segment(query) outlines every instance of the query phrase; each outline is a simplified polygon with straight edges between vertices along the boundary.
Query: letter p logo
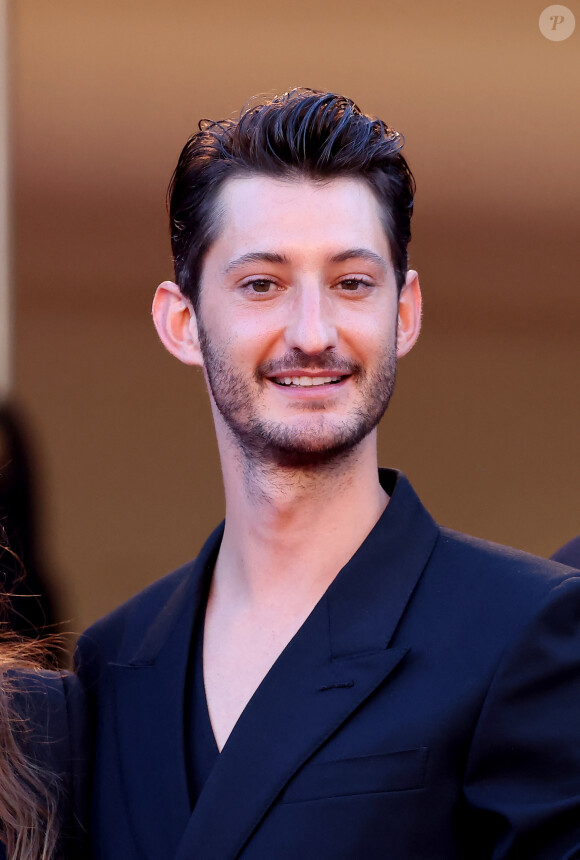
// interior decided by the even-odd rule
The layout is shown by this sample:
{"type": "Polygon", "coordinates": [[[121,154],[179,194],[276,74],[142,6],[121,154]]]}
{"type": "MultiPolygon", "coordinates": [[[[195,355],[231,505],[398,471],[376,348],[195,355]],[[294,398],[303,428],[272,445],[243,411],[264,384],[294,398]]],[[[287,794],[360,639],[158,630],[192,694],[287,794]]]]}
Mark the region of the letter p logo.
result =
{"type": "Polygon", "coordinates": [[[539,27],[540,31],[544,37],[551,41],[561,41],[565,40],[571,36],[575,28],[575,17],[572,11],[567,7],[560,5],[551,5],[543,10],[539,18],[539,27]]]}

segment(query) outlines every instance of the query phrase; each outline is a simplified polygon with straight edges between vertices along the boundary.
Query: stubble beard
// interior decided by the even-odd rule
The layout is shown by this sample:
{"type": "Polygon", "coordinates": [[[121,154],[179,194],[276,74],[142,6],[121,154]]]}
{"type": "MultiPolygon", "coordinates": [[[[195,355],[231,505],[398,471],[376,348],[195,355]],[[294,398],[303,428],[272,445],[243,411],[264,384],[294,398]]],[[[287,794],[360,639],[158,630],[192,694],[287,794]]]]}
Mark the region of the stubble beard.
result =
{"type": "Polygon", "coordinates": [[[248,463],[261,464],[308,471],[333,464],[352,453],[366,436],[375,429],[386,410],[394,390],[396,375],[396,352],[394,346],[385,346],[384,359],[376,370],[369,374],[361,365],[325,353],[314,357],[298,351],[275,362],[269,362],[257,368],[252,382],[228,363],[224,352],[214,347],[198,316],[198,334],[207,380],[215,405],[248,463]],[[339,369],[350,374],[360,393],[359,404],[340,421],[325,421],[324,408],[313,402],[307,409],[314,414],[319,412],[319,421],[310,423],[306,428],[261,418],[256,407],[256,400],[264,386],[272,384],[265,377],[278,369],[273,366],[278,365],[285,370],[310,369],[339,369]]]}

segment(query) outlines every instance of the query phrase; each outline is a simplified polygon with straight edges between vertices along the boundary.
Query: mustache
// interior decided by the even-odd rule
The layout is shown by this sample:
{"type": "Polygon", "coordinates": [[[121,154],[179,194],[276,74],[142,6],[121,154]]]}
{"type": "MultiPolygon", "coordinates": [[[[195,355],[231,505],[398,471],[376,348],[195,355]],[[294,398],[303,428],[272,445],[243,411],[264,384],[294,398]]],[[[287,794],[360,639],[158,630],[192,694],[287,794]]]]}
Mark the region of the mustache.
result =
{"type": "Polygon", "coordinates": [[[256,376],[260,378],[267,377],[277,374],[300,370],[323,371],[330,370],[342,375],[360,374],[362,370],[361,365],[356,362],[329,352],[325,352],[315,355],[309,355],[300,351],[294,351],[278,359],[269,360],[260,364],[256,370],[256,376]]]}

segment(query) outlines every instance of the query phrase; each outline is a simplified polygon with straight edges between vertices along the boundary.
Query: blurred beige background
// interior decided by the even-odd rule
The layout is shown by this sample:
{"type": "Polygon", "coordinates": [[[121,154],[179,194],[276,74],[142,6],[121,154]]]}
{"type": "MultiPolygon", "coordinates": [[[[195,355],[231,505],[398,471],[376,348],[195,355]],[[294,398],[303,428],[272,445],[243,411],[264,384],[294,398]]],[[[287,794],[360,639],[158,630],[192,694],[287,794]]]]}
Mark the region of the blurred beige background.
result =
{"type": "Polygon", "coordinates": [[[579,26],[565,42],[550,42],[541,35],[537,20],[546,3],[365,0],[332,3],[204,3],[178,0],[19,0],[11,5],[11,74],[15,304],[15,394],[33,430],[41,489],[42,539],[70,629],[79,630],[160,575],[192,557],[223,513],[222,487],[208,406],[200,374],[165,355],[149,320],[154,286],[172,273],[165,209],[165,190],[179,151],[200,117],[230,115],[253,93],[304,85],[344,92],[406,134],[406,152],[419,184],[410,260],[420,273],[425,297],[424,331],[416,350],[401,363],[398,387],[381,432],[381,463],[404,469],[435,516],[446,525],[547,556],[580,530],[580,402],[579,175],[580,5],[571,2],[579,26]]]}

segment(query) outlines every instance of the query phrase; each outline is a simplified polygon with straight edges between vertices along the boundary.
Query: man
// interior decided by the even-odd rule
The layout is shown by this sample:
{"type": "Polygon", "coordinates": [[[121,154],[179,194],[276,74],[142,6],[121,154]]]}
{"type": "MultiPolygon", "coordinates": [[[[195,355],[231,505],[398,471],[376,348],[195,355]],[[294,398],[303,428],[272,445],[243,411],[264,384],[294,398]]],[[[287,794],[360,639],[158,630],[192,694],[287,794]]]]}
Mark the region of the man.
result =
{"type": "Polygon", "coordinates": [[[419,333],[421,300],[417,274],[406,266],[414,185],[397,133],[337,95],[298,90],[244,111],[238,121],[205,122],[182,151],[169,192],[176,281],[160,284],[152,310],[160,340],[180,361],[203,368],[212,406],[225,484],[226,518],[194,561],[155,584],[89,630],[79,644],[80,671],[97,714],[92,833],[97,860],[234,860],[352,860],[464,860],[580,857],[580,581],[569,569],[437,527],[402,474],[377,470],[376,431],[394,387],[396,359],[411,350],[419,333]]]}

